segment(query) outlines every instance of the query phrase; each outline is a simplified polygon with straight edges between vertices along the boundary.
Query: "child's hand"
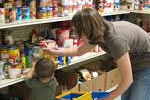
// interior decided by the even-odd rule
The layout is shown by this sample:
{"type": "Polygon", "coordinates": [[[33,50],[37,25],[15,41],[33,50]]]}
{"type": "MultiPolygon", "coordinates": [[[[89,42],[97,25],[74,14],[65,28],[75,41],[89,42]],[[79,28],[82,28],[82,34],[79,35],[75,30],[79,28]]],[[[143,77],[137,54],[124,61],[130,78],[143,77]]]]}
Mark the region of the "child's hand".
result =
{"type": "Polygon", "coordinates": [[[27,74],[26,72],[25,78],[27,79],[31,79],[33,75],[33,73],[29,72],[27,74]]]}

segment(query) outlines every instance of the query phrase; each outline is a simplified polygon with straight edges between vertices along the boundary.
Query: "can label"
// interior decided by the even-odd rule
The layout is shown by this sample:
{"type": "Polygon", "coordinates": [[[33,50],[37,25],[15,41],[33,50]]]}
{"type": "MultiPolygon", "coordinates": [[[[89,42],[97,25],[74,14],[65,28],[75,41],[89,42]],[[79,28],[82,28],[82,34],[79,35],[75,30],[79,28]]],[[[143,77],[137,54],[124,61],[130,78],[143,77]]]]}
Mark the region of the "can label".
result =
{"type": "Polygon", "coordinates": [[[54,17],[58,17],[58,8],[53,8],[53,15],[54,17]]]}
{"type": "Polygon", "coordinates": [[[21,7],[18,7],[17,10],[17,20],[20,21],[22,20],[22,11],[21,7]]]}
{"type": "Polygon", "coordinates": [[[59,65],[64,65],[64,58],[61,56],[58,57],[59,65]]]}
{"type": "Polygon", "coordinates": [[[22,10],[22,19],[25,20],[29,20],[30,18],[30,8],[28,7],[23,7],[22,10]]]}
{"type": "Polygon", "coordinates": [[[39,8],[39,11],[38,18],[43,19],[47,17],[47,9],[45,8],[39,8]]]}
{"type": "Polygon", "coordinates": [[[72,57],[67,57],[66,61],[67,59],[67,64],[70,64],[71,62],[72,57]]]}
{"type": "Polygon", "coordinates": [[[36,19],[36,0],[32,0],[30,3],[30,13],[31,19],[36,19]]]}
{"type": "Polygon", "coordinates": [[[4,24],[5,22],[5,18],[4,11],[5,9],[4,8],[0,8],[0,24],[4,24]]]}
{"type": "Polygon", "coordinates": [[[45,0],[39,0],[39,5],[41,8],[45,8],[47,5],[47,1],[45,0]]]}
{"type": "Polygon", "coordinates": [[[53,0],[47,0],[47,7],[52,7],[53,6],[52,1],[53,0]]]}
{"type": "Polygon", "coordinates": [[[9,60],[15,63],[16,62],[19,60],[19,55],[20,57],[19,53],[19,49],[15,48],[10,48],[9,51],[9,60]]]}
{"type": "Polygon", "coordinates": [[[49,18],[53,17],[53,8],[51,7],[47,7],[47,17],[49,18]]]}
{"type": "Polygon", "coordinates": [[[12,8],[5,8],[5,22],[7,23],[11,23],[15,21],[16,19],[16,11],[12,8]]]}

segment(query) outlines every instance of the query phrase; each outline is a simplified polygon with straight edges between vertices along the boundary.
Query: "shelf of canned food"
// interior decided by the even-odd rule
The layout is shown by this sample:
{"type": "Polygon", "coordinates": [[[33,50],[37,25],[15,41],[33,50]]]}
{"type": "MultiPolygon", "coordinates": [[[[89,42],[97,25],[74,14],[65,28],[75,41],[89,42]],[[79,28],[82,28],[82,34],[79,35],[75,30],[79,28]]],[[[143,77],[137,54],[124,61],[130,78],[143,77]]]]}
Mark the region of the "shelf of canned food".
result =
{"type": "Polygon", "coordinates": [[[150,10],[135,10],[130,12],[133,12],[131,13],[143,14],[150,14],[150,10]]]}
{"type": "MultiPolygon", "coordinates": [[[[58,66],[57,70],[61,70],[62,68],[62,70],[67,68],[67,69],[72,67],[76,67],[73,65],[77,64],[81,64],[81,62],[85,62],[86,63],[90,61],[92,61],[92,59],[95,60],[93,59],[99,57],[104,54],[106,53],[104,52],[98,53],[90,52],[92,53],[87,53],[81,56],[77,57],[77,59],[73,61],[68,65],[62,66],[58,66]]],[[[20,77],[22,78],[8,79],[0,80],[0,88],[6,87],[10,85],[11,85],[24,81],[24,77],[20,77]]]]}
{"type": "MultiPolygon", "coordinates": [[[[45,19],[36,19],[26,20],[20,21],[16,21],[12,23],[2,23],[4,24],[0,23],[0,29],[4,29],[9,28],[17,27],[31,25],[42,24],[46,23],[57,22],[71,20],[73,16],[74,15],[70,16],[58,17],[49,18],[45,19]]],[[[124,14],[128,14],[131,12],[129,11],[120,10],[120,11],[109,13],[99,13],[103,16],[107,16],[116,15],[124,14]]]]}

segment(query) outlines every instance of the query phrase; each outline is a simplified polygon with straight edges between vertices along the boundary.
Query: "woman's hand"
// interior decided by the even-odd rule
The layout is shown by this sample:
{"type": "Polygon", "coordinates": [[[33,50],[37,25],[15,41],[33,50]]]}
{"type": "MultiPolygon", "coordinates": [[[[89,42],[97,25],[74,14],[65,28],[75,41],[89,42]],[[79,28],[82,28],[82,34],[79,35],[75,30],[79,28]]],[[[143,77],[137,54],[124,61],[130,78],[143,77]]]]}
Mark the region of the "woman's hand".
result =
{"type": "Polygon", "coordinates": [[[44,41],[40,41],[39,45],[42,49],[44,52],[51,54],[56,54],[54,53],[56,50],[56,48],[52,47],[49,45],[44,41]]]}

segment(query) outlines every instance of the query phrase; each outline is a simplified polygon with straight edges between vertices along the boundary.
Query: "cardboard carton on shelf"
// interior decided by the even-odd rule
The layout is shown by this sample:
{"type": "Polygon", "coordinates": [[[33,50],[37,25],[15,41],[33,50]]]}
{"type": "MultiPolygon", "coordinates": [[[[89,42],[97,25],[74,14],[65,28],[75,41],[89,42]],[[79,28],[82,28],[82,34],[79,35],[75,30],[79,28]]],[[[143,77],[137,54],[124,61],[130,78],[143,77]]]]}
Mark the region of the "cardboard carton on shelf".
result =
{"type": "Polygon", "coordinates": [[[120,75],[119,70],[120,69],[116,68],[111,70],[107,72],[106,73],[105,85],[105,89],[104,90],[106,91],[114,87],[119,84],[119,83],[121,79],[120,75]]]}

